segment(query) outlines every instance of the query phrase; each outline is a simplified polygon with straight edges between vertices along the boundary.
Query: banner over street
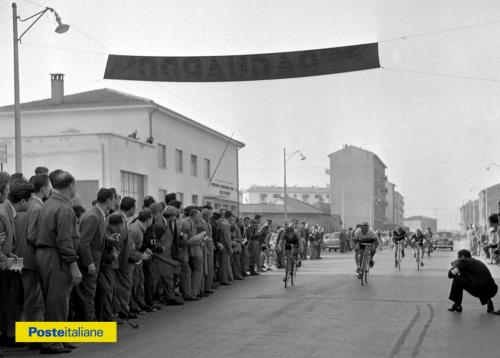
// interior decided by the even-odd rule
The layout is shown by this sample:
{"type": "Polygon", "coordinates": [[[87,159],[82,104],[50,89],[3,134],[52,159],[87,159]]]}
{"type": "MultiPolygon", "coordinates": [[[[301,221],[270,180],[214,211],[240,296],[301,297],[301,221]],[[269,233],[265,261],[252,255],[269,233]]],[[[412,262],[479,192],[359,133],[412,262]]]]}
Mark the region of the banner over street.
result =
{"type": "Polygon", "coordinates": [[[269,80],[324,75],[378,68],[380,67],[378,50],[378,43],[312,50],[276,53],[226,56],[178,57],[155,57],[143,56],[109,55],[105,72],[104,79],[152,81],[177,82],[215,82],[269,80]]]}

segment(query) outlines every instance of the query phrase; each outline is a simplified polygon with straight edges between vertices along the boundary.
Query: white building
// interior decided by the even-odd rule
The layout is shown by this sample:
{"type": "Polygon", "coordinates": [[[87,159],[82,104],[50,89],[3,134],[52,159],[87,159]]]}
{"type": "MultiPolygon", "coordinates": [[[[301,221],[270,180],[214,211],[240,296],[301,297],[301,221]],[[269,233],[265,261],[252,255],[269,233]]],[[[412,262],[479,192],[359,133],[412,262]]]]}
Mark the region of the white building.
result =
{"type": "Polygon", "coordinates": [[[395,184],[392,183],[386,180],[385,185],[386,193],[386,197],[387,207],[386,205],[385,216],[386,214],[385,220],[386,224],[394,224],[396,223],[395,212],[395,184]]]}
{"type": "MultiPolygon", "coordinates": [[[[238,151],[244,144],[177,113],[150,100],[109,89],[102,89],[64,96],[63,75],[52,75],[52,95],[50,99],[21,104],[22,132],[23,173],[28,177],[33,174],[36,166],[45,166],[52,170],[58,168],[67,170],[75,176],[79,195],[86,206],[93,200],[99,187],[116,187],[123,196],[132,196],[139,200],[141,207],[143,195],[151,195],[162,200],[167,192],[177,192],[178,196],[185,205],[210,203],[217,209],[224,207],[236,212],[238,208],[238,151]]],[[[14,121],[13,106],[0,107],[0,141],[8,144],[8,163],[4,165],[4,170],[14,173],[14,121]]]]}
{"type": "MultiPolygon", "coordinates": [[[[284,196],[284,186],[264,186],[252,185],[249,189],[243,190],[243,203],[248,204],[275,204],[282,201],[281,200],[284,196]]],[[[330,187],[319,187],[313,186],[307,187],[291,186],[287,186],[287,196],[304,202],[310,204],[318,202],[330,203],[330,187]]]]}

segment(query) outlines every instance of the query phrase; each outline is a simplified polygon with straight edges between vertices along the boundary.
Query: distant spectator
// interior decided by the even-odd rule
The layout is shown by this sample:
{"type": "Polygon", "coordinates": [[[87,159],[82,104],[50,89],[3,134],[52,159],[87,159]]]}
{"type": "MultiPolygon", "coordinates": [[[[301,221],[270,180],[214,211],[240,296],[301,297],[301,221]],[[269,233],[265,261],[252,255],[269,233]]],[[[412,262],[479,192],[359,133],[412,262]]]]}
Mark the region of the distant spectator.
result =
{"type": "Polygon", "coordinates": [[[6,172],[0,172],[0,203],[3,203],[7,198],[9,192],[10,186],[10,175],[6,172]]]}
{"type": "Polygon", "coordinates": [[[35,175],[49,175],[49,169],[45,167],[41,166],[37,166],[35,170],[35,175]]]}

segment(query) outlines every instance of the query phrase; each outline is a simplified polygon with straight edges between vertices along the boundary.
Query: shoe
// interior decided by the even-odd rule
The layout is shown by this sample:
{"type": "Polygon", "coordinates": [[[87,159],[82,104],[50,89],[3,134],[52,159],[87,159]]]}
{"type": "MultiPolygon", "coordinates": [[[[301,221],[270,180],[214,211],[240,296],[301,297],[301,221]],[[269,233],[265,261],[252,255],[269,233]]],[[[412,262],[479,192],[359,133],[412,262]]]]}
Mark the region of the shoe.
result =
{"type": "Polygon", "coordinates": [[[244,280],[244,278],[240,277],[236,278],[234,279],[236,280],[244,280]]]}
{"type": "Polygon", "coordinates": [[[154,304],[153,303],[152,308],[158,311],[159,310],[161,310],[161,306],[156,304],[154,304]]]}
{"type": "Polygon", "coordinates": [[[132,312],[129,312],[127,316],[128,319],[137,319],[138,317],[138,315],[132,312]]]}
{"type": "Polygon", "coordinates": [[[154,311],[153,307],[147,305],[145,306],[141,306],[141,310],[145,311],[146,312],[152,312],[154,311]]]}
{"type": "Polygon", "coordinates": [[[500,315],[500,310],[498,310],[496,311],[491,312],[495,315],[500,315]]]}
{"type": "Polygon", "coordinates": [[[424,263],[422,262],[420,262],[420,266],[423,267],[424,265],[424,263]]]}
{"type": "Polygon", "coordinates": [[[453,304],[451,308],[448,308],[448,311],[453,312],[462,312],[462,307],[461,305],[453,304]]]}
{"type": "Polygon", "coordinates": [[[487,305],[487,313],[491,313],[494,312],[494,306],[492,301],[490,300],[492,299],[488,300],[487,305]]]}
{"type": "Polygon", "coordinates": [[[185,297],[184,300],[185,301],[199,301],[200,299],[199,297],[193,296],[187,296],[189,297],[185,297]]]}
{"type": "Polygon", "coordinates": [[[185,304],[182,302],[178,301],[174,299],[170,300],[167,300],[166,303],[167,306],[179,306],[185,304]]]}
{"type": "Polygon", "coordinates": [[[362,274],[359,272],[357,276],[358,279],[361,279],[362,278],[362,274]]]}
{"type": "Polygon", "coordinates": [[[205,293],[209,294],[213,294],[215,292],[212,290],[206,290],[205,293]]]}
{"type": "Polygon", "coordinates": [[[69,349],[73,350],[79,347],[76,344],[68,342],[64,342],[66,343],[63,343],[63,347],[69,349]]]}
{"type": "Polygon", "coordinates": [[[360,269],[359,266],[356,270],[356,273],[359,274],[360,273],[360,269]]]}
{"type": "Polygon", "coordinates": [[[249,275],[251,276],[260,276],[261,274],[257,272],[254,272],[249,275]]]}
{"type": "Polygon", "coordinates": [[[198,295],[200,298],[207,297],[209,296],[207,293],[203,292],[198,295]]]}
{"type": "Polygon", "coordinates": [[[372,260],[370,260],[369,265],[371,269],[374,265],[374,261],[372,260]]]}
{"type": "Polygon", "coordinates": [[[40,350],[40,354],[55,354],[68,353],[72,352],[72,350],[68,348],[60,347],[58,348],[41,348],[40,350]]]}
{"type": "Polygon", "coordinates": [[[231,283],[227,282],[223,282],[219,284],[222,286],[231,286],[231,283]]]}

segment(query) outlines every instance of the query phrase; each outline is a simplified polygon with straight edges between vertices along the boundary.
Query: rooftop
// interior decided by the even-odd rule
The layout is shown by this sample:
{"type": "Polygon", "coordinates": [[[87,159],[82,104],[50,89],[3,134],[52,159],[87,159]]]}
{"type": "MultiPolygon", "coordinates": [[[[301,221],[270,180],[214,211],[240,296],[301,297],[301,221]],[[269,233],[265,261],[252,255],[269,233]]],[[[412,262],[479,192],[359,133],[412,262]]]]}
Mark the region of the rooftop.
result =
{"type": "MultiPolygon", "coordinates": [[[[244,204],[240,206],[240,213],[251,214],[284,213],[284,205],[280,204],[244,204]]],[[[301,201],[293,198],[287,198],[287,212],[290,214],[308,214],[329,215],[326,213],[321,210],[301,201]]]]}
{"type": "Polygon", "coordinates": [[[336,154],[346,150],[356,150],[365,152],[374,156],[384,167],[384,168],[388,168],[387,167],[377,154],[374,153],[368,150],[356,146],[345,144],[342,149],[336,151],[329,154],[328,156],[330,157],[336,154]]]}
{"type": "MultiPolygon", "coordinates": [[[[153,108],[158,108],[176,117],[193,125],[201,128],[229,141],[229,137],[206,126],[198,122],[184,116],[172,110],[157,104],[152,100],[108,88],[99,89],[67,95],[64,95],[62,103],[55,103],[51,98],[29,102],[21,103],[21,111],[29,112],[30,111],[63,110],[79,109],[104,107],[149,106],[153,108]]],[[[14,110],[14,105],[0,106],[0,114],[11,114],[14,110]]],[[[234,139],[230,140],[239,147],[243,147],[245,144],[234,139]]]]}
{"type": "MultiPolygon", "coordinates": [[[[287,190],[290,194],[290,192],[302,192],[319,193],[317,192],[326,193],[330,193],[330,187],[328,186],[324,187],[314,186],[303,187],[299,186],[287,186],[287,190]]],[[[245,190],[247,192],[284,192],[284,186],[277,186],[273,185],[269,186],[253,185],[250,188],[245,190]]]]}

